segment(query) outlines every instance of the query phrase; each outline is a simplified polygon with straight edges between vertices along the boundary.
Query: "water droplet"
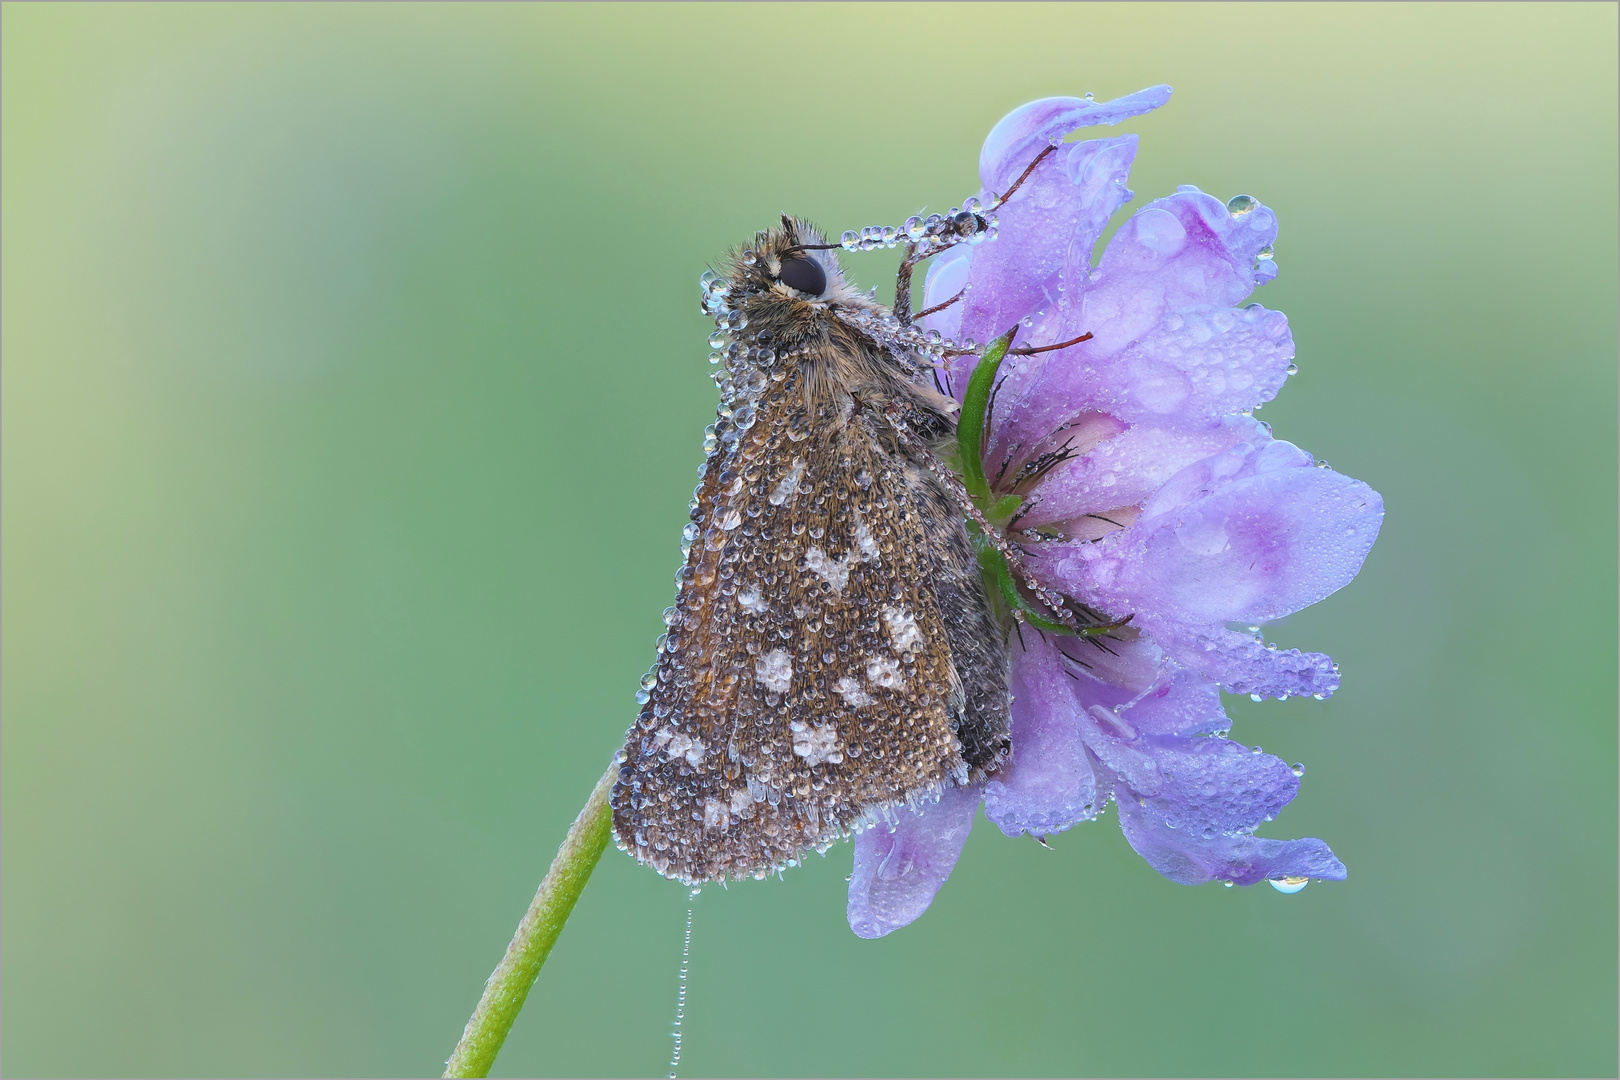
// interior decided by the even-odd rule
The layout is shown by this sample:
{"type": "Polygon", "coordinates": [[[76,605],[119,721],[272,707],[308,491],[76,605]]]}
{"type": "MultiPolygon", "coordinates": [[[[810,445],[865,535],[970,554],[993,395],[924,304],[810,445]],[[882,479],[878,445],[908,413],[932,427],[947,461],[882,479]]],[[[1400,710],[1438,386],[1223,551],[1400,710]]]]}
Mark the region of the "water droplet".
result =
{"type": "Polygon", "coordinates": [[[1268,245],[1257,251],[1256,259],[1270,259],[1274,258],[1274,250],[1272,246],[1268,245]]]}
{"type": "Polygon", "coordinates": [[[717,330],[709,335],[708,344],[711,349],[720,350],[724,349],[732,343],[732,338],[730,334],[723,330],[717,330]]]}
{"type": "Polygon", "coordinates": [[[1222,883],[1225,888],[1230,888],[1234,887],[1234,882],[1230,880],[1226,880],[1222,882],[1222,883]]]}
{"type": "Polygon", "coordinates": [[[860,238],[859,234],[852,230],[846,230],[841,237],[841,245],[845,250],[854,251],[859,246],[860,238]]]}
{"type": "Polygon", "coordinates": [[[676,606],[672,605],[663,610],[663,620],[666,625],[673,626],[680,620],[680,614],[676,606]]]}
{"type": "Polygon", "coordinates": [[[1246,194],[1240,194],[1232,198],[1227,204],[1228,213],[1234,217],[1240,217],[1250,212],[1258,205],[1257,200],[1246,194]]]}
{"type": "Polygon", "coordinates": [[[1310,879],[1306,877],[1286,876],[1279,879],[1268,879],[1273,888],[1283,894],[1293,894],[1302,891],[1309,883],[1310,879]]]}
{"type": "Polygon", "coordinates": [[[1302,763],[1296,762],[1291,767],[1291,771],[1295,777],[1302,777],[1305,773],[1305,767],[1302,763]]]}
{"type": "Polygon", "coordinates": [[[922,218],[914,215],[906,219],[904,226],[906,233],[910,238],[915,239],[922,237],[925,232],[925,224],[922,218]]]}
{"type": "MultiPolygon", "coordinates": [[[[1252,702],[1262,702],[1264,699],[1263,695],[1256,693],[1251,693],[1249,696],[1252,702]]],[[[1258,752],[1258,747],[1255,751],[1258,752]]]]}
{"type": "Polygon", "coordinates": [[[1297,374],[1299,369],[1297,363],[1290,363],[1285,371],[1289,375],[1297,374]]]}

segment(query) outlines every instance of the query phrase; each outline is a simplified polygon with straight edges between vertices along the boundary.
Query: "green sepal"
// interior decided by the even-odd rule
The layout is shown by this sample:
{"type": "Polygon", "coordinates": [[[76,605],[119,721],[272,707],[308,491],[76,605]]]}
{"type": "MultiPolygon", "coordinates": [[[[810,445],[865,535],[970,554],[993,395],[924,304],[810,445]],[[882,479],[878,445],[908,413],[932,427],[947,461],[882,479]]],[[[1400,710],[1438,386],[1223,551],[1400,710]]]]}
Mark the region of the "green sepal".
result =
{"type": "Polygon", "coordinates": [[[993,524],[1004,525],[1009,522],[1018,509],[1024,503],[1024,497],[1016,495],[1007,495],[999,499],[990,506],[984,510],[986,516],[993,524]]]}
{"type": "Polygon", "coordinates": [[[989,538],[985,536],[975,521],[967,520],[967,526],[982,574],[991,588],[1021,620],[1038,629],[1059,634],[1076,635],[1076,627],[1055,622],[1024,598],[1017,589],[1011,570],[1002,553],[989,538]]]}
{"type": "Polygon", "coordinates": [[[961,457],[963,479],[968,494],[982,509],[992,494],[982,465],[985,446],[987,411],[996,373],[1010,346],[1018,328],[1016,327],[993,340],[986,348],[968,383],[957,428],[958,451],[961,457]]]}

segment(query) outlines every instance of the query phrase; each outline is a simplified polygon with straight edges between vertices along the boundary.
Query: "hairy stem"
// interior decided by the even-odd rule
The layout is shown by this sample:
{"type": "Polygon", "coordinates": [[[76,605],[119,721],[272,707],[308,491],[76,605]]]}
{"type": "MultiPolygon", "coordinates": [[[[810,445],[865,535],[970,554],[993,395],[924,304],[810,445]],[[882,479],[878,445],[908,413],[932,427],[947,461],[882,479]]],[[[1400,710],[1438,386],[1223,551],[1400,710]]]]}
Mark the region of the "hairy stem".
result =
{"type": "Polygon", "coordinates": [[[608,842],[611,823],[609,796],[619,768],[615,764],[603,775],[571,827],[504,955],[487,982],[484,992],[445,1068],[444,1077],[486,1077],[534,982],[608,842]]]}

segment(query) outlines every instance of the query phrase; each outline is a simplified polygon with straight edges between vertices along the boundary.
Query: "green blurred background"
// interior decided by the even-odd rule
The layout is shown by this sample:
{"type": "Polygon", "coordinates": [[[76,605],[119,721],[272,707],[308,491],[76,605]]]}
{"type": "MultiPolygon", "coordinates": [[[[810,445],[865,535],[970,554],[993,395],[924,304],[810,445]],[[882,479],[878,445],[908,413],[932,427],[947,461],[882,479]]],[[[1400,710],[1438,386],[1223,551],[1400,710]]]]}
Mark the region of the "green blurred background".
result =
{"type": "MultiPolygon", "coordinates": [[[[1175,86],[1170,106],[1122,127],[1142,133],[1134,206],[1186,184],[1261,197],[1280,213],[1282,277],[1256,297],[1291,316],[1302,370],[1263,418],[1388,500],[1384,534],[1353,587],[1276,628],[1278,640],[1332,652],[1346,680],[1331,702],[1230,703],[1238,737],[1310,766],[1300,798],[1266,835],[1327,837],[1353,876],[1300,893],[1171,885],[1128,850],[1112,815],[1041,846],[979,824],[953,877],[923,921],[878,943],[856,940],[843,922],[847,845],[779,880],[705,891],[697,905],[684,1067],[695,1074],[1610,1074],[1616,1062],[1616,5],[1518,6],[115,6],[6,4],[3,11],[4,1068],[8,1074],[424,1074],[438,1071],[564,831],[623,734],[679,560],[677,542],[713,401],[695,282],[709,259],[788,209],[843,230],[948,205],[974,192],[980,140],[1004,111],[1035,96],[1175,86]]],[[[497,1073],[658,1075],[667,1061],[686,894],[610,850],[513,1031],[497,1073]]],[[[857,279],[884,282],[893,253],[855,257],[857,279]]]]}

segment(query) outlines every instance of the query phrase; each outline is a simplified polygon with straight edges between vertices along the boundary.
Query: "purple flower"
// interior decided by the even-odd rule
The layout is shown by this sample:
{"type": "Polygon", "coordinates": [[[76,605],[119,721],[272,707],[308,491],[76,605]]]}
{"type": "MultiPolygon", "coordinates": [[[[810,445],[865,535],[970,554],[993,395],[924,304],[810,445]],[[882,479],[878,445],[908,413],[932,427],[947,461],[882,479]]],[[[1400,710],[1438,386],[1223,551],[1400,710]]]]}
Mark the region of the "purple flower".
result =
{"type": "MultiPolygon", "coordinates": [[[[937,803],[859,833],[847,915],[858,936],[879,937],[919,917],[955,866],[981,798],[988,818],[1008,835],[1049,835],[1098,816],[1113,798],[1128,843],[1163,875],[1182,884],[1273,882],[1290,892],[1312,878],[1343,880],[1347,871],[1320,839],[1282,841],[1254,837],[1298,792],[1297,767],[1230,740],[1220,690],[1261,697],[1329,696],[1338,685],[1338,669],[1327,656],[1264,645],[1257,626],[1308,606],[1347,584],[1357,573],[1380,528],[1383,501],[1367,485],[1331,471],[1251,416],[1293,373],[1294,348],[1285,316],[1244,300],[1278,272],[1271,256],[1278,223],[1271,210],[1245,195],[1224,203],[1190,186],[1138,210],[1093,262],[1093,249],[1112,214],[1133,197],[1125,184],[1137,148],[1136,135],[1063,144],[1069,131],[1145,113],[1166,102],[1170,88],[1156,87],[1112,102],[1053,97],[1022,106],[995,125],[980,156],[981,199],[991,205],[1049,145],[1055,148],[1002,207],[995,242],[947,250],[930,266],[922,308],[964,296],[923,323],[951,339],[984,343],[1017,323],[1020,346],[1056,344],[1089,332],[1091,339],[1058,351],[1006,358],[991,409],[983,462],[996,496],[1022,496],[1006,531],[1028,554],[1025,568],[1045,586],[1128,625],[1107,639],[1046,635],[1025,626],[1012,645],[1012,756],[984,785],[952,789],[937,803]]],[[[949,371],[949,388],[962,398],[975,357],[949,371]]]]}

